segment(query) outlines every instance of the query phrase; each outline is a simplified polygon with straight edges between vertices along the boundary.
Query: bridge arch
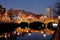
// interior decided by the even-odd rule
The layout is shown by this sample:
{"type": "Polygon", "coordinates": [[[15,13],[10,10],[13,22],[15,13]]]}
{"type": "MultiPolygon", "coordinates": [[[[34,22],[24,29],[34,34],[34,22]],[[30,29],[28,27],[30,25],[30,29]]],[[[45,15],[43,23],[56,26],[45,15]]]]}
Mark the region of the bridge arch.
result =
{"type": "Polygon", "coordinates": [[[34,22],[33,22],[29,24],[29,27],[30,29],[39,30],[45,29],[45,24],[38,21],[34,22]]]}
{"type": "Polygon", "coordinates": [[[47,24],[47,28],[50,30],[54,30],[58,27],[58,23],[54,22],[50,22],[47,24]]]}
{"type": "Polygon", "coordinates": [[[21,22],[20,25],[21,28],[24,29],[28,29],[28,22],[21,22]]]}

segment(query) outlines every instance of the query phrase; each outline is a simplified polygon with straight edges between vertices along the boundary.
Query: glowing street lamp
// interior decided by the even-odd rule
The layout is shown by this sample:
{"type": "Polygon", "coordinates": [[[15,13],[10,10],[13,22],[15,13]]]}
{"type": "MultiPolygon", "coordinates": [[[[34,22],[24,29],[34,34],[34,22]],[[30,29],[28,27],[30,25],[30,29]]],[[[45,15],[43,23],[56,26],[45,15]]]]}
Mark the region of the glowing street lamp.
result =
{"type": "Polygon", "coordinates": [[[58,16],[59,21],[60,20],[60,16],[58,16]]]}

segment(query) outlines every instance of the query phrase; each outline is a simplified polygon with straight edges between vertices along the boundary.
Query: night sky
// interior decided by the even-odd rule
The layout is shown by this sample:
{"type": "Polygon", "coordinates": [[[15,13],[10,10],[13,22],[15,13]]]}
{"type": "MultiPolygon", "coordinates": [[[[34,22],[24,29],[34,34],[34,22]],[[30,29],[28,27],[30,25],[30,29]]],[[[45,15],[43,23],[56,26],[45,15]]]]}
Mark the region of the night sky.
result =
{"type": "Polygon", "coordinates": [[[51,7],[55,5],[57,1],[58,0],[0,0],[0,4],[7,8],[7,9],[12,8],[19,9],[27,11],[32,12],[37,14],[42,13],[45,15],[45,8],[49,6],[51,6],[51,7]]]}

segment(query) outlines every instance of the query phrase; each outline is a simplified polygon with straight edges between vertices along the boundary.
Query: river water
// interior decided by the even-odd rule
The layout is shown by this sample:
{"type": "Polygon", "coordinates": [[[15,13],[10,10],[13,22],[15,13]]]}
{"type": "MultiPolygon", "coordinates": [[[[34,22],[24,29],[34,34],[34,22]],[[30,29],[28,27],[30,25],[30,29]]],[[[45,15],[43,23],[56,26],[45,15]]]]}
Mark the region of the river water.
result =
{"type": "MultiPolygon", "coordinates": [[[[53,35],[47,35],[40,33],[28,33],[24,34],[20,36],[16,36],[12,37],[12,36],[8,38],[5,39],[6,40],[50,40],[52,36],[53,35]]],[[[4,39],[3,39],[3,40],[4,40],[4,39]]]]}
{"type": "Polygon", "coordinates": [[[33,33],[29,34],[26,34],[23,36],[18,37],[17,35],[16,40],[50,40],[52,36],[53,35],[47,35],[43,36],[43,34],[39,33],[33,33]]]}

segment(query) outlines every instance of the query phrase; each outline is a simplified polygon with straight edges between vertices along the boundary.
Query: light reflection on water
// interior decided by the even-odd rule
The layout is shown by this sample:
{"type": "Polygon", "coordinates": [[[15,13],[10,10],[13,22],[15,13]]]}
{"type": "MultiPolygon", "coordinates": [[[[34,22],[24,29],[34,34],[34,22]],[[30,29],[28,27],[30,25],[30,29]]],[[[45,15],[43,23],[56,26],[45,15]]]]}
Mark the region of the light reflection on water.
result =
{"type": "Polygon", "coordinates": [[[47,35],[46,37],[42,37],[44,36],[40,33],[32,33],[30,37],[28,34],[24,34],[26,35],[20,37],[16,37],[16,40],[51,40],[49,39],[53,36],[51,35],[47,35]]]}

